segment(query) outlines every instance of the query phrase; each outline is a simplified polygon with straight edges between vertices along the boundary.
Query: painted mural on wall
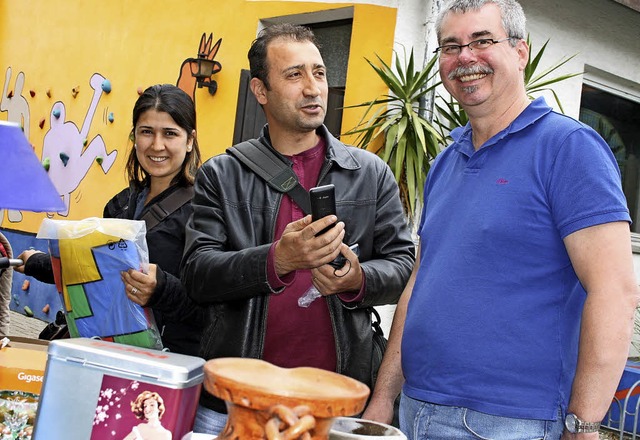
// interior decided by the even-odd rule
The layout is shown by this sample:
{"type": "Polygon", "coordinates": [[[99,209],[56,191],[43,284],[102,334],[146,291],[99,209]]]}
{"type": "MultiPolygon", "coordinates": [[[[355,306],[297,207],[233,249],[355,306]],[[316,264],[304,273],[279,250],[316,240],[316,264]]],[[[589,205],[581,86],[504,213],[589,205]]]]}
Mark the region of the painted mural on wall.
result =
{"type": "MultiPolygon", "coordinates": [[[[82,192],[78,190],[93,164],[97,163],[105,174],[110,172],[118,154],[117,149],[108,147],[101,133],[88,139],[100,100],[103,95],[111,92],[111,83],[101,73],[94,73],[88,81],[93,95],[81,125],[72,120],[67,120],[66,101],[59,100],[52,105],[48,117],[49,127],[43,138],[41,161],[65,205],[65,210],[57,214],[67,218],[72,208],[74,197],[77,202],[82,196],[82,192]]],[[[7,67],[0,106],[0,111],[7,113],[7,121],[19,123],[28,139],[31,132],[31,120],[29,103],[24,93],[25,73],[21,71],[16,75],[14,87],[11,87],[12,67],[7,67]]],[[[200,81],[206,86],[216,83],[211,77],[222,69],[221,63],[215,59],[222,42],[221,38],[214,43],[212,33],[202,33],[197,52],[197,56],[213,62],[212,75],[200,81]]],[[[176,84],[195,100],[197,81],[194,75],[197,71],[198,58],[186,57],[182,63],[176,84]]],[[[7,210],[7,219],[9,223],[18,223],[22,221],[22,212],[7,210]]],[[[74,99],[79,92],[79,86],[71,91],[74,99]]],[[[0,225],[4,220],[4,210],[0,209],[0,225]]],[[[113,123],[113,114],[103,116],[113,123]]],[[[43,128],[45,120],[40,121],[40,128],[43,128]]]]}
{"type": "MultiPolygon", "coordinates": [[[[112,90],[111,81],[99,72],[93,73],[88,79],[88,87],[82,83],[55,100],[50,88],[40,95],[51,101],[44,104],[45,117],[32,124],[34,110],[42,109],[42,103],[36,103],[36,90],[25,90],[25,72],[21,70],[15,75],[16,66],[8,66],[6,71],[0,103],[0,114],[6,114],[6,119],[21,126],[26,137],[32,144],[41,143],[41,150],[34,145],[34,149],[53,184],[64,203],[65,208],[62,212],[39,214],[51,218],[55,216],[81,218],[88,216],[80,203],[83,197],[91,198],[96,184],[89,181],[84,185],[93,167],[99,167],[104,175],[115,172],[121,173],[121,167],[114,166],[118,157],[127,153],[123,144],[115,146],[109,145],[105,138],[113,139],[114,131],[119,131],[125,139],[130,128],[127,124],[126,131],[112,125],[116,117],[103,100],[112,90]],[[81,91],[90,93],[90,101],[77,99],[81,91]],[[70,114],[83,115],[71,118],[70,114]]],[[[61,309],[60,299],[53,287],[39,282],[31,283],[31,278],[15,272],[12,293],[11,309],[22,312],[27,310],[42,320],[52,321],[56,311],[61,309]]],[[[26,225],[21,211],[0,209],[0,225],[14,246],[15,255],[29,247],[48,252],[46,244],[35,238],[33,227],[26,225]],[[16,233],[11,230],[30,232],[26,234],[16,233]]],[[[211,76],[199,79],[206,88],[215,83],[212,77],[221,70],[222,64],[215,59],[222,42],[221,38],[214,42],[212,33],[203,33],[199,41],[197,55],[213,63],[211,76]]],[[[195,101],[198,84],[194,74],[197,70],[198,60],[192,57],[183,57],[176,84],[195,101]]],[[[141,94],[144,88],[138,88],[137,95],[141,94]]],[[[104,192],[115,193],[118,188],[104,192]]]]}
{"type": "Polygon", "coordinates": [[[115,149],[109,152],[101,135],[97,135],[89,141],[87,137],[96,113],[98,103],[105,89],[110,91],[110,87],[106,86],[106,78],[96,72],[90,79],[89,83],[93,91],[92,99],[80,129],[75,122],[66,120],[66,110],[64,102],[60,101],[53,104],[50,114],[50,128],[44,136],[42,158],[42,162],[58,192],[64,201],[66,209],[58,214],[66,217],[69,213],[71,194],[78,188],[94,161],[98,163],[105,174],[109,172],[115,160],[118,153],[115,149]]]}
{"type": "MultiPolygon", "coordinates": [[[[98,102],[105,91],[106,80],[101,74],[95,73],[88,82],[93,90],[93,97],[80,129],[75,122],[66,120],[66,110],[64,102],[58,101],[53,104],[50,113],[50,127],[44,136],[41,160],[53,183],[64,202],[66,209],[58,214],[66,217],[69,213],[71,193],[78,188],[94,161],[98,162],[105,174],[109,172],[118,153],[114,148],[109,153],[101,135],[97,135],[90,141],[86,140],[96,112],[98,102]]],[[[1,112],[7,112],[7,120],[21,125],[28,140],[30,135],[30,107],[23,90],[25,74],[21,71],[16,75],[15,89],[10,89],[10,82],[13,68],[7,67],[0,108],[1,112]]],[[[8,210],[8,220],[12,223],[22,222],[22,214],[18,211],[8,210]]],[[[4,210],[0,210],[0,219],[4,219],[4,210]]],[[[41,121],[40,128],[44,128],[44,121],[41,121]]],[[[36,92],[31,92],[33,97],[36,92]]]]}
{"type": "Polygon", "coordinates": [[[8,67],[6,71],[2,97],[0,103],[0,110],[8,113],[7,117],[8,121],[17,123],[21,126],[28,137],[30,130],[30,121],[29,106],[26,98],[22,95],[24,86],[25,78],[24,72],[18,72],[15,81],[15,86],[13,90],[9,89],[12,77],[12,68],[8,67]]]}
{"type": "MultiPolygon", "coordinates": [[[[26,99],[22,94],[24,86],[25,75],[24,72],[19,72],[16,76],[14,89],[10,91],[9,87],[12,77],[12,70],[9,66],[6,71],[2,96],[0,100],[0,111],[7,112],[7,121],[19,124],[22,128],[28,140],[30,131],[30,116],[29,105],[26,99]]],[[[22,212],[14,210],[8,210],[8,220],[11,222],[20,222],[22,219],[22,212]]],[[[4,209],[0,209],[0,225],[4,216],[4,209]]]]}

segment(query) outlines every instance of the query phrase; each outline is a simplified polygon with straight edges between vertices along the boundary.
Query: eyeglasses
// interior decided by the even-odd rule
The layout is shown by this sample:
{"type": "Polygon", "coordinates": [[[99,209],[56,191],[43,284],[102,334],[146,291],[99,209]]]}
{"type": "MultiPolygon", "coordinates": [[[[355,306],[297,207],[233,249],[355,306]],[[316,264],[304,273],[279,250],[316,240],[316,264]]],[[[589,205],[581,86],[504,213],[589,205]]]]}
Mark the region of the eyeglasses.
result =
{"type": "Polygon", "coordinates": [[[461,52],[464,47],[469,47],[470,50],[475,50],[482,51],[487,49],[496,44],[514,39],[516,37],[508,37],[500,40],[488,39],[480,39],[472,41],[470,43],[463,45],[450,44],[437,47],[434,52],[435,53],[440,52],[440,55],[449,57],[458,56],[461,52]]]}

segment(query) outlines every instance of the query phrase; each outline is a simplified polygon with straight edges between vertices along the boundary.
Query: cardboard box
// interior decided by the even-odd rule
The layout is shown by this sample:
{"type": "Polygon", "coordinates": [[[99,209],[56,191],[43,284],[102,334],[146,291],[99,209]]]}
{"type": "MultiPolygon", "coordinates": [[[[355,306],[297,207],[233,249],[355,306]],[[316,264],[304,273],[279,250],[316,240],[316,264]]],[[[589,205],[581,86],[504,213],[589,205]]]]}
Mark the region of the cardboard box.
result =
{"type": "Polygon", "coordinates": [[[87,338],[71,338],[51,341],[48,348],[48,357],[44,382],[38,406],[33,440],[101,440],[109,438],[122,439],[131,434],[146,438],[168,438],[168,430],[174,439],[180,439],[192,430],[204,375],[204,359],[195,357],[87,338]],[[162,432],[152,436],[147,433],[151,426],[162,432]],[[141,410],[151,406],[149,413],[141,410]]]}
{"type": "Polygon", "coordinates": [[[47,357],[47,352],[49,341],[9,336],[10,343],[0,350],[0,390],[14,390],[27,392],[37,394],[41,393],[47,357]]]}
{"type": "Polygon", "coordinates": [[[640,395],[640,362],[635,360],[628,360],[610,408],[603,422],[603,426],[619,431],[623,427],[624,432],[635,434],[640,434],[640,405],[638,399],[640,395]]]}

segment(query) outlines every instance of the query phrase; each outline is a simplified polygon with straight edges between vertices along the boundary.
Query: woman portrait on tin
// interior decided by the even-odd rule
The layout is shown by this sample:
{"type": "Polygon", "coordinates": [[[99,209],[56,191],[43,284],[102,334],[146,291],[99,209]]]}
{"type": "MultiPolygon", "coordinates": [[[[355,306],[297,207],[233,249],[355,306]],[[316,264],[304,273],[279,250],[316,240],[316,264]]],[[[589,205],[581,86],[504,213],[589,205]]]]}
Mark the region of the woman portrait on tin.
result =
{"type": "Polygon", "coordinates": [[[131,402],[131,409],[133,414],[143,422],[132,428],[134,429],[122,440],[172,440],[172,433],[163,427],[160,421],[165,411],[164,403],[162,397],[156,392],[144,391],[138,395],[135,401],[131,402]]]}

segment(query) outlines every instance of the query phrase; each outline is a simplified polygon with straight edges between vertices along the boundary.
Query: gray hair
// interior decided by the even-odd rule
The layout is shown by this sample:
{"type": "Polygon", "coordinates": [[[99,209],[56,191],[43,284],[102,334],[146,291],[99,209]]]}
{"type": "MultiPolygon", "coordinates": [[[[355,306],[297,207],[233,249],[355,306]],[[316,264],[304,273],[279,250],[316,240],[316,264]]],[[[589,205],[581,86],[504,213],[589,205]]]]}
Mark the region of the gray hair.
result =
{"type": "MultiPolygon", "coordinates": [[[[441,42],[442,23],[447,14],[451,12],[464,13],[471,11],[477,11],[487,4],[495,4],[499,9],[501,14],[502,24],[507,36],[517,39],[522,39],[526,38],[526,18],[523,10],[520,4],[514,0],[449,0],[438,14],[435,24],[438,42],[441,42]]],[[[514,40],[510,44],[515,45],[514,40]]]]}

